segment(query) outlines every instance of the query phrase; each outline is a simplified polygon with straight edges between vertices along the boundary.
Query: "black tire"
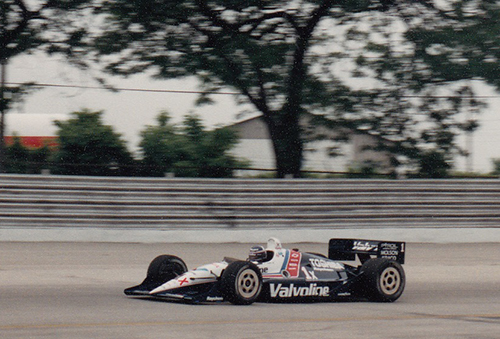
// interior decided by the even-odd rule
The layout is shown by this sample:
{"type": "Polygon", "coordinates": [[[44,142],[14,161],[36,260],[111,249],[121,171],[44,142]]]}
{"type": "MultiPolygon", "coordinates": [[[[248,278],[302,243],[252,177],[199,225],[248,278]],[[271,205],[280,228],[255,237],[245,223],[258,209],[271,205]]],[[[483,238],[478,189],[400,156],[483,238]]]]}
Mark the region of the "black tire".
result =
{"type": "Polygon", "coordinates": [[[146,280],[154,282],[157,284],[162,284],[186,272],[187,271],[187,267],[183,260],[176,256],[170,255],[160,255],[153,260],[148,267],[147,276],[146,280]]]}
{"type": "Polygon", "coordinates": [[[373,259],[370,259],[364,263],[361,269],[362,279],[362,283],[360,287],[363,289],[364,295],[366,297],[371,301],[384,302],[392,302],[398,299],[403,293],[405,286],[405,274],[401,265],[395,261],[383,258],[377,258],[373,259]]]}
{"type": "Polygon", "coordinates": [[[221,293],[226,300],[236,305],[249,305],[257,300],[262,290],[262,276],[258,267],[253,263],[245,261],[235,261],[228,265],[221,278],[221,293]]]}
{"type": "Polygon", "coordinates": [[[148,267],[147,276],[141,284],[125,289],[124,292],[127,295],[141,295],[146,294],[155,288],[183,273],[187,272],[187,267],[183,260],[175,256],[169,255],[160,255],[153,260],[148,267]]]}

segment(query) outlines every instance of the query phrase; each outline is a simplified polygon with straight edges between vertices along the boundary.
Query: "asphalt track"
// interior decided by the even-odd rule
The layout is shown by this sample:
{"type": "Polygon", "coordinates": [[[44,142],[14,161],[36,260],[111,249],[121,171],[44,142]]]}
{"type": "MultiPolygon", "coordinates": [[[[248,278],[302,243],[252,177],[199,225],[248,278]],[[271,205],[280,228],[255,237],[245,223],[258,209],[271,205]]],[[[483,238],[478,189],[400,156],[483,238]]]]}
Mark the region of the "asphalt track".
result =
{"type": "MultiPolygon", "coordinates": [[[[202,305],[188,305],[125,297],[122,290],[143,280],[149,262],[157,255],[165,253],[175,254],[183,258],[190,268],[228,256],[244,258],[248,249],[248,244],[130,244],[108,243],[0,243],[0,338],[269,338],[273,337],[328,338],[500,338],[500,243],[468,244],[407,244],[407,287],[402,297],[393,304],[376,303],[256,304],[249,306],[235,306],[228,304],[202,305]]],[[[326,252],[326,244],[283,244],[309,251],[326,252]]]]}

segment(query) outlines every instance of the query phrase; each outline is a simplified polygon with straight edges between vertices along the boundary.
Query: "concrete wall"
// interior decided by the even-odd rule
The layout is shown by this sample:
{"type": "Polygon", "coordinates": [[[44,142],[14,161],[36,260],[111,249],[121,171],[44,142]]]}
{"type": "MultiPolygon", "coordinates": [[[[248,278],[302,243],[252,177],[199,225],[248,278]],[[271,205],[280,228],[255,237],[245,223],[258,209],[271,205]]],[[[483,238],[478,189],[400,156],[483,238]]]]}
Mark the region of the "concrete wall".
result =
{"type": "Polygon", "coordinates": [[[145,178],[122,178],[22,175],[0,175],[0,240],[67,240],[56,235],[67,234],[72,240],[91,241],[198,241],[214,236],[219,241],[251,241],[255,238],[280,235],[287,237],[293,235],[304,241],[322,241],[329,237],[372,237],[411,241],[489,241],[500,238],[500,181],[494,180],[296,180],[217,179],[145,178]],[[48,236],[47,230],[58,231],[48,236]]]}

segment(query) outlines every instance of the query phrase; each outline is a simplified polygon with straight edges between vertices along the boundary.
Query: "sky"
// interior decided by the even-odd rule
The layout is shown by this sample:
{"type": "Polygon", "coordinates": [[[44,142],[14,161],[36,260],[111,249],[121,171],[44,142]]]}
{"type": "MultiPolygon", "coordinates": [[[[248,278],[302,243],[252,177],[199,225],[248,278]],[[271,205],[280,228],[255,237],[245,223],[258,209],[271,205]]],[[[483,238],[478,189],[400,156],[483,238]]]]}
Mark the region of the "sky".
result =
{"type": "MultiPolygon", "coordinates": [[[[217,104],[198,107],[194,104],[199,95],[195,94],[131,91],[112,91],[100,88],[96,89],[47,87],[37,90],[28,95],[23,102],[15,105],[9,114],[66,114],[84,109],[88,109],[92,111],[103,111],[103,119],[105,124],[112,125],[115,131],[122,135],[132,150],[140,140],[140,133],[148,125],[156,125],[156,118],[160,112],[165,110],[169,112],[173,123],[180,124],[185,116],[191,113],[196,113],[201,117],[207,128],[234,123],[243,109],[235,104],[233,95],[216,95],[212,97],[217,104]]],[[[7,67],[7,82],[13,83],[32,82],[70,86],[101,87],[95,79],[98,74],[77,69],[55,57],[51,58],[43,55],[24,55],[13,59],[7,67]]],[[[162,81],[153,79],[147,75],[142,74],[128,78],[118,77],[112,77],[108,78],[109,83],[118,88],[158,90],[191,91],[198,90],[196,81],[192,79],[162,81]]]]}
{"type": "MultiPolygon", "coordinates": [[[[130,150],[136,150],[140,137],[140,133],[148,125],[156,125],[155,117],[163,110],[168,110],[174,123],[180,123],[186,115],[194,112],[200,116],[208,128],[231,124],[242,119],[239,113],[247,112],[249,117],[259,113],[250,106],[237,106],[232,95],[217,95],[212,98],[217,101],[214,105],[195,107],[196,94],[121,91],[117,92],[101,89],[63,88],[52,87],[38,90],[31,94],[21,103],[16,105],[8,114],[66,114],[84,109],[103,112],[104,123],[112,126],[128,143],[130,150]]],[[[57,58],[34,54],[36,55],[24,55],[11,60],[7,69],[7,83],[32,82],[75,86],[98,87],[95,77],[99,75],[90,71],[83,71],[75,68],[57,58]]],[[[472,170],[476,172],[487,173],[493,169],[492,158],[500,158],[500,93],[496,93],[488,87],[482,87],[478,95],[491,96],[488,100],[489,106],[478,118],[481,127],[472,135],[472,170]]],[[[145,74],[129,77],[131,78],[112,77],[108,78],[109,83],[119,88],[186,91],[194,91],[198,90],[195,79],[163,80],[156,80],[145,74]]],[[[463,157],[455,160],[455,170],[464,171],[468,168],[463,157]]],[[[466,144],[465,137],[460,137],[458,141],[464,148],[466,144]]]]}

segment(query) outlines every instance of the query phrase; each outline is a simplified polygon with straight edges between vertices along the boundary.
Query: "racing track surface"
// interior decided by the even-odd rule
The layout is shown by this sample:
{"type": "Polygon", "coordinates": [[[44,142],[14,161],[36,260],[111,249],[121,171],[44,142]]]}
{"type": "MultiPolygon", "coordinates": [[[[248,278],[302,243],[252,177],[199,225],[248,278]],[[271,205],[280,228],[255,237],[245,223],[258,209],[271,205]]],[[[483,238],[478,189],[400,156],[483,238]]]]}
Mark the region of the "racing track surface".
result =
{"type": "MultiPolygon", "coordinates": [[[[204,305],[188,305],[131,298],[124,296],[121,290],[143,280],[149,262],[158,254],[167,253],[178,255],[184,259],[190,268],[207,262],[220,260],[224,255],[245,258],[248,248],[248,244],[170,244],[36,243],[0,243],[0,338],[7,338],[214,338],[269,338],[273,337],[328,338],[498,338],[500,334],[500,245],[495,243],[483,244],[407,244],[407,288],[401,299],[391,304],[364,303],[276,304],[254,304],[250,306],[235,306],[228,304],[204,305]]],[[[298,247],[304,251],[326,252],[326,244],[283,244],[288,247],[298,247]]]]}

